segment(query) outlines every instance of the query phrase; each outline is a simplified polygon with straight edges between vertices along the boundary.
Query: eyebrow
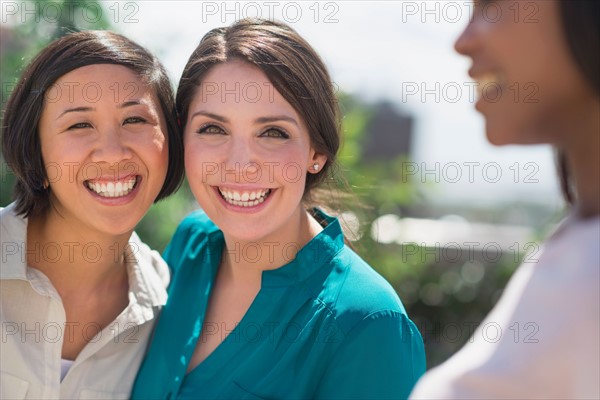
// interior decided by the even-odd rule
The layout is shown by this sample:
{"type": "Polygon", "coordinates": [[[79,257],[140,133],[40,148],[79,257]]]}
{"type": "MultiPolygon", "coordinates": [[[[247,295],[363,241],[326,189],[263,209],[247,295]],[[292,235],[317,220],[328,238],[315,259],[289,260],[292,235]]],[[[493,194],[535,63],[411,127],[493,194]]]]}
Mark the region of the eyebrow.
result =
{"type": "Polygon", "coordinates": [[[256,119],[255,122],[261,124],[266,123],[270,123],[280,121],[286,121],[291,123],[297,126],[299,126],[297,121],[293,118],[285,115],[279,115],[277,116],[261,117],[256,119]]]}
{"type": "Polygon", "coordinates": [[[205,116],[219,121],[225,123],[229,122],[230,121],[226,118],[217,114],[201,110],[200,110],[191,115],[193,116],[189,119],[193,119],[198,116],[205,116]]]}
{"type": "Polygon", "coordinates": [[[135,99],[136,100],[131,100],[123,103],[118,106],[118,108],[124,108],[137,105],[141,105],[143,103],[139,100],[135,99]]]}
{"type": "MultiPolygon", "coordinates": [[[[268,116],[256,118],[254,122],[258,124],[270,123],[280,121],[286,121],[291,123],[297,126],[299,126],[298,122],[293,118],[289,116],[285,115],[277,115],[275,116],[268,116]]],[[[226,117],[206,111],[200,110],[191,115],[191,120],[198,116],[206,116],[224,123],[230,122],[226,117]]]]}
{"type": "Polygon", "coordinates": [[[94,111],[95,109],[96,108],[88,107],[76,107],[74,108],[70,108],[62,112],[57,118],[57,120],[64,116],[65,114],[73,112],[81,112],[94,111]]]}
{"type": "MultiPolygon", "coordinates": [[[[76,108],[71,108],[67,109],[60,114],[57,118],[57,120],[64,116],[65,114],[73,112],[81,112],[96,111],[96,109],[92,107],[74,107],[76,108]]],[[[118,108],[124,108],[142,104],[143,103],[139,100],[130,100],[119,105],[118,108]]]]}

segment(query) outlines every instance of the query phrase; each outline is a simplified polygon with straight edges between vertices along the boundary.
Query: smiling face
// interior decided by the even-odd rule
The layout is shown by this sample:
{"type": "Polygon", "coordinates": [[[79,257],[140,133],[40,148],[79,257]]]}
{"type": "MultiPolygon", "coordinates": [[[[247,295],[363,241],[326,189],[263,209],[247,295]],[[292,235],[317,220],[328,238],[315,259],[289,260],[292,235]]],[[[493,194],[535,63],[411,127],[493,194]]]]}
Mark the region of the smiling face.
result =
{"type": "Polygon", "coordinates": [[[106,234],[118,235],[131,231],[153,203],[165,180],[168,162],[167,128],[156,96],[129,68],[117,65],[103,64],[82,67],[65,74],[47,91],[39,126],[41,150],[49,181],[52,207],[50,213],[56,212],[76,229],[85,228],[106,234]]]}
{"type": "Polygon", "coordinates": [[[325,156],[315,152],[303,121],[295,110],[274,88],[267,77],[260,69],[242,61],[235,60],[213,67],[204,77],[190,105],[184,135],[186,172],[190,186],[196,198],[209,217],[222,229],[226,236],[243,241],[258,241],[270,237],[282,237],[282,233],[291,227],[290,222],[303,211],[301,203],[304,192],[307,173],[314,173],[314,163],[322,167],[326,161],[325,156]]]}
{"type": "Polygon", "coordinates": [[[560,18],[558,2],[548,0],[527,2],[507,1],[478,1],[474,3],[473,17],[455,45],[457,52],[472,58],[473,64],[468,74],[478,82],[478,86],[483,92],[476,104],[476,109],[484,115],[488,139],[495,144],[517,144],[540,143],[563,144],[574,121],[578,120],[582,110],[588,110],[593,94],[576,66],[568,48],[560,18]]]}

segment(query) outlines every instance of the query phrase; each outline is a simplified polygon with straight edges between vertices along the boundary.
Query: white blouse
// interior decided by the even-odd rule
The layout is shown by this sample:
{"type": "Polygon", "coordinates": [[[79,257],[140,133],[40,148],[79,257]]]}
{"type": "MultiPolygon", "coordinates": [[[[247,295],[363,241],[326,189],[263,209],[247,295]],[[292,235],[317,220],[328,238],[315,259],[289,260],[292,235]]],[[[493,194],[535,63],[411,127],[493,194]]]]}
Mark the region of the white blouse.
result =
{"type": "Polygon", "coordinates": [[[530,398],[559,399],[600,399],[600,217],[587,220],[567,219],[545,244],[540,252],[518,268],[497,305],[481,324],[467,344],[456,354],[443,364],[424,375],[411,394],[411,399],[525,399],[530,398]]]}
{"type": "Polygon", "coordinates": [[[148,344],[152,330],[160,309],[167,301],[166,289],[169,279],[168,267],[157,252],[153,251],[134,233],[130,240],[131,246],[136,249],[136,263],[128,263],[129,293],[129,304],[114,321],[101,331],[88,329],[92,338],[69,367],[69,374],[65,373],[66,364],[61,361],[63,334],[66,322],[65,311],[60,297],[48,278],[40,271],[26,266],[27,253],[25,248],[27,220],[15,215],[13,203],[0,211],[0,220],[2,256],[0,267],[0,319],[2,330],[0,357],[0,399],[107,399],[128,398],[135,378],[148,344]]]}

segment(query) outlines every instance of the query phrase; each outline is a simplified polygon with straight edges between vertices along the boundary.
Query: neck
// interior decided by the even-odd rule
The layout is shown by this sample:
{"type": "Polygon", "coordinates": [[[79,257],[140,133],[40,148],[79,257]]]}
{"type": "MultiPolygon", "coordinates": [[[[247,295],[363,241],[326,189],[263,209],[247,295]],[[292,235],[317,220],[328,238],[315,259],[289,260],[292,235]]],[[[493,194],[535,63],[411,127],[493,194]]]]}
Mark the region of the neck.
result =
{"type": "Polygon", "coordinates": [[[573,182],[576,194],[575,206],[577,216],[581,218],[589,218],[600,214],[600,101],[596,100],[580,120],[576,130],[572,130],[572,134],[569,138],[569,142],[564,147],[569,175],[573,182]]]}
{"type": "Polygon", "coordinates": [[[281,267],[294,259],[298,251],[320,232],[322,228],[316,220],[305,211],[300,205],[298,209],[292,216],[279,230],[257,240],[241,240],[230,236],[224,231],[226,247],[224,251],[222,266],[229,270],[233,279],[260,281],[262,271],[275,269],[281,267]]]}
{"type": "Polygon", "coordinates": [[[132,231],[126,233],[122,235],[112,235],[104,234],[81,227],[68,226],[67,222],[55,210],[51,209],[46,216],[34,217],[29,219],[27,231],[27,265],[42,271],[50,280],[62,296],[69,292],[82,291],[91,291],[100,286],[117,282],[122,283],[127,276],[126,263],[126,252],[130,251],[128,244],[132,231]]]}

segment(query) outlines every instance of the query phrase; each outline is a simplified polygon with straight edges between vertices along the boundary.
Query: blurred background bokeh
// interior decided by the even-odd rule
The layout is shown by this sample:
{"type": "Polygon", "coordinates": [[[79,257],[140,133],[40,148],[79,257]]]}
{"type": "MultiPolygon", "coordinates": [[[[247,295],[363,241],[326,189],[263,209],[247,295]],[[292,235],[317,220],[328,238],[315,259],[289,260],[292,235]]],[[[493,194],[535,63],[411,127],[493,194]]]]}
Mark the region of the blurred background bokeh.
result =
{"type": "MultiPolygon", "coordinates": [[[[540,241],[563,215],[563,205],[556,188],[549,149],[507,150],[493,149],[485,143],[482,122],[472,109],[473,99],[452,100],[447,93],[435,94],[436,72],[441,76],[462,70],[455,78],[438,78],[440,92],[451,83],[469,83],[464,71],[469,64],[452,53],[451,42],[469,17],[466,13],[458,22],[445,6],[451,2],[429,2],[428,10],[417,10],[423,2],[355,2],[306,2],[300,8],[312,17],[292,25],[313,44],[330,68],[338,90],[338,99],[343,115],[344,143],[332,185],[341,189],[340,175],[348,182],[351,195],[337,204],[343,222],[357,251],[394,286],[423,335],[427,348],[428,368],[439,364],[462,346],[499,297],[512,272],[524,257],[535,260],[540,241]],[[424,87],[431,94],[412,102],[407,95],[424,87]],[[414,75],[409,71],[422,71],[433,76],[431,82],[414,75]],[[414,52],[402,44],[418,42],[414,52]],[[328,17],[335,23],[317,25],[328,17]],[[496,179],[498,170],[504,174],[505,180],[496,179]],[[352,35],[363,38],[363,42],[354,40],[352,35]],[[470,167],[474,177],[466,178],[470,167]]],[[[2,110],[23,67],[45,44],[71,31],[86,29],[110,29],[124,34],[146,46],[165,62],[175,85],[183,65],[202,35],[213,27],[229,24],[242,14],[248,2],[227,2],[230,13],[208,20],[224,2],[169,2],[28,1],[10,2],[2,0],[0,36],[2,110]]],[[[198,207],[186,183],[177,194],[155,205],[136,229],[143,240],[160,251],[164,249],[181,218],[198,207]]],[[[0,206],[10,204],[14,177],[2,159],[0,206]]],[[[533,333],[527,321],[518,321],[513,330],[500,334],[521,337],[533,333]]],[[[466,2],[454,2],[466,12],[466,2]]],[[[285,7],[289,2],[275,2],[285,7]]]]}

